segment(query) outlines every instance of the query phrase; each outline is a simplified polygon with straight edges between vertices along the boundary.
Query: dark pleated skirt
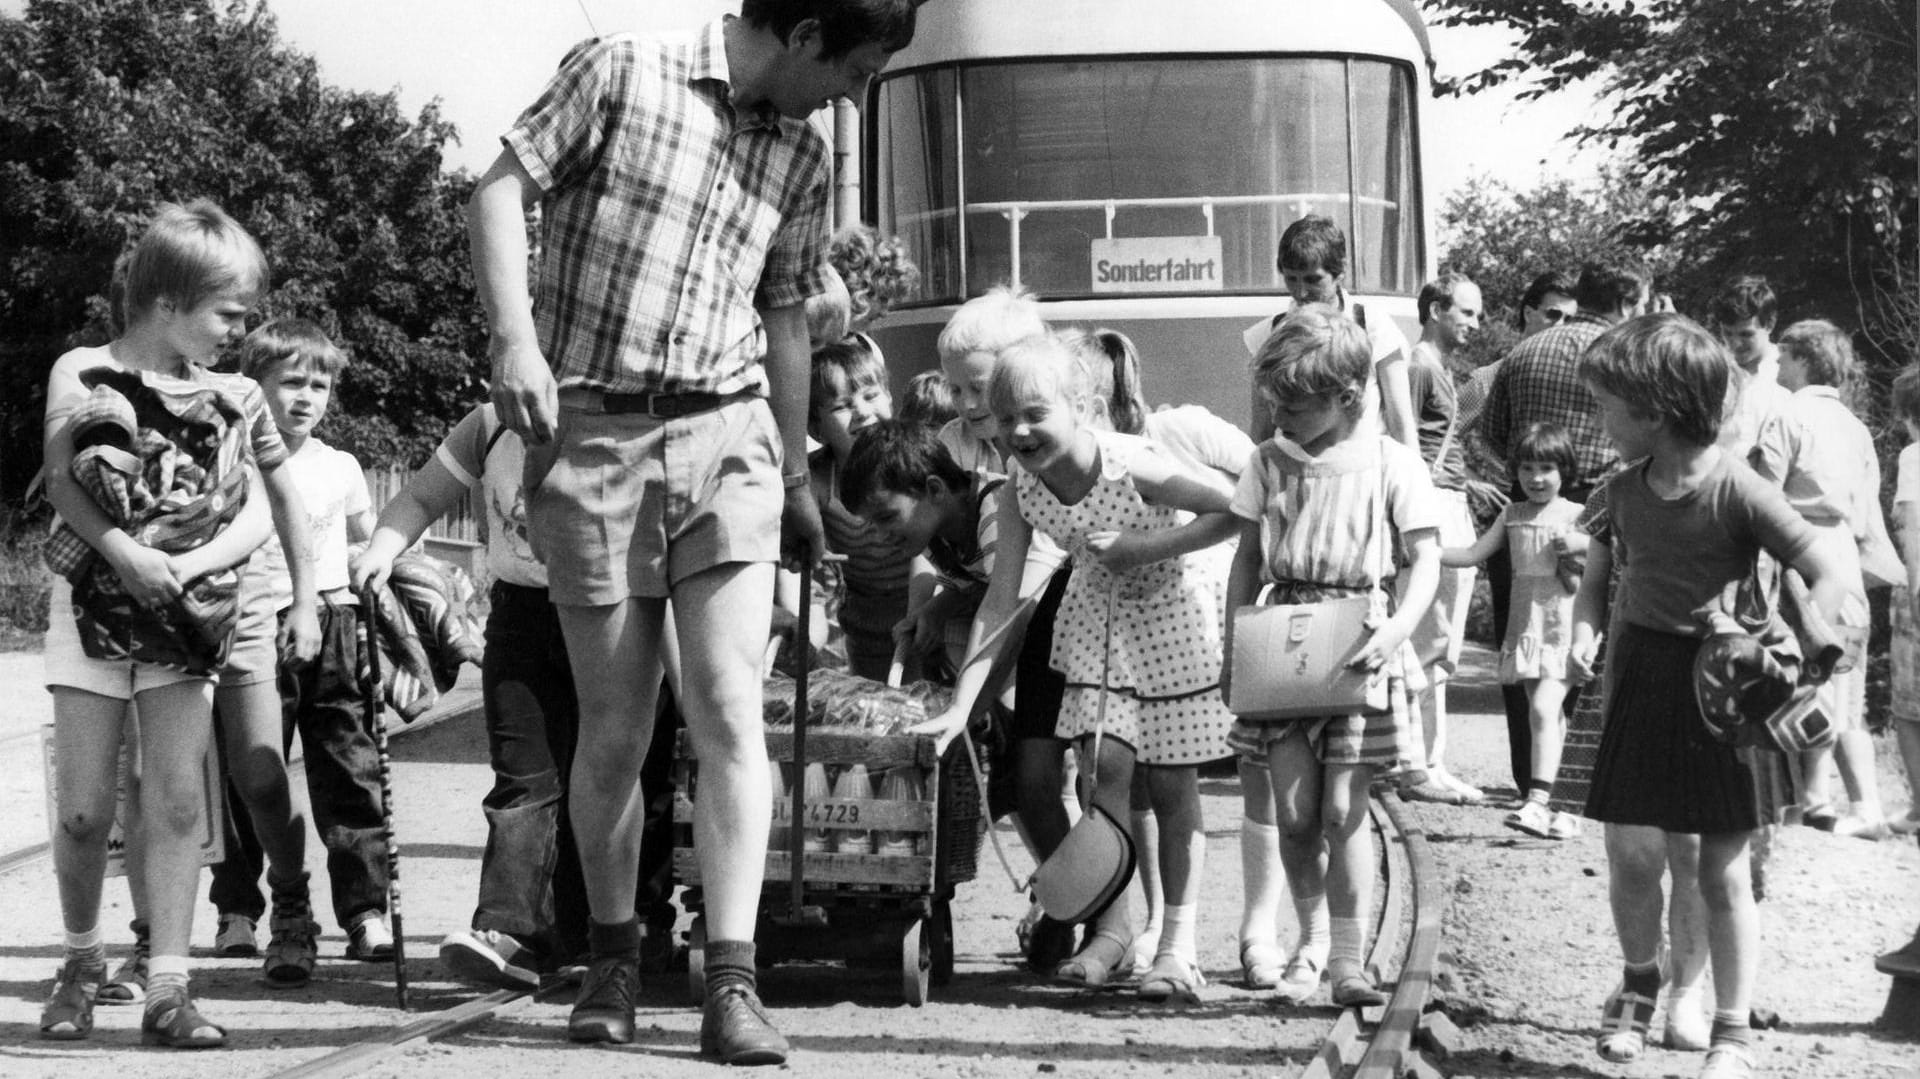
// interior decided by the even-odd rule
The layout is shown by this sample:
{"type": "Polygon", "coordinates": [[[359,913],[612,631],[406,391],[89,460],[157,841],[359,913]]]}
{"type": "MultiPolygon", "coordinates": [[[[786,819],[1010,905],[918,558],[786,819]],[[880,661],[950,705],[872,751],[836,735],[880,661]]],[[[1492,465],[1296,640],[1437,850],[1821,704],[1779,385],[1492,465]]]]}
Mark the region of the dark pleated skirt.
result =
{"type": "Polygon", "coordinates": [[[1692,669],[1702,639],[1669,634],[1618,622],[1607,671],[1605,717],[1584,815],[1602,822],[1651,826],[1678,833],[1713,833],[1747,831],[1777,820],[1780,811],[1795,800],[1781,753],[1726,746],[1708,737],[1693,692],[1692,669]]]}

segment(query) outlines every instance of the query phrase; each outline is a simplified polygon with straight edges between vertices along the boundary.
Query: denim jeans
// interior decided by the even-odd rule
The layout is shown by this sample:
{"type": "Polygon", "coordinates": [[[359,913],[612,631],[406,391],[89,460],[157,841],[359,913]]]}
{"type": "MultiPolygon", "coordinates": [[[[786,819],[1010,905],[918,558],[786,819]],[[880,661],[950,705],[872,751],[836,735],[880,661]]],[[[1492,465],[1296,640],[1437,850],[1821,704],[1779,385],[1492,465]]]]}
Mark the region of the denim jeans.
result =
{"type": "MultiPolygon", "coordinates": [[[[579,856],[569,816],[568,784],[578,735],[578,705],[558,615],[544,590],[497,581],[491,591],[482,673],[483,703],[494,783],[482,806],[489,825],[473,927],[508,933],[558,959],[585,953],[589,913],[579,856]]],[[[672,926],[672,749],[680,715],[664,685],[654,736],[641,776],[646,798],[636,909],[652,925],[672,926]]]]}

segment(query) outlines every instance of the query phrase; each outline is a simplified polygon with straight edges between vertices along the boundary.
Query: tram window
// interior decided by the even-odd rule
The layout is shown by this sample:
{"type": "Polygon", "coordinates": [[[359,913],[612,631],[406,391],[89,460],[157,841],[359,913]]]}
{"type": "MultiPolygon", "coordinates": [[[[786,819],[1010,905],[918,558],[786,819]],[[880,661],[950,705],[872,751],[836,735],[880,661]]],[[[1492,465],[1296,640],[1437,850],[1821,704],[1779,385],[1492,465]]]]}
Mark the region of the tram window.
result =
{"type": "MultiPolygon", "coordinates": [[[[1049,297],[1094,294],[1094,241],[1218,237],[1220,267],[1208,290],[1267,293],[1281,287],[1272,261],[1280,232],[1305,213],[1324,213],[1356,232],[1353,284],[1363,290],[1407,291],[1415,283],[1420,227],[1412,154],[1411,79],[1407,71],[1382,61],[1305,58],[1143,59],[970,64],[942,86],[926,71],[895,77],[880,86],[881,222],[909,239],[924,270],[923,301],[952,300],[1014,278],[1016,248],[1020,283],[1049,297]],[[958,166],[946,150],[951,118],[940,104],[956,95],[965,103],[958,166]],[[959,178],[964,177],[965,281],[959,281],[959,178]],[[1349,129],[1349,90],[1356,110],[1349,129]]],[[[1166,293],[1196,291],[1176,282],[1166,293]]]]}

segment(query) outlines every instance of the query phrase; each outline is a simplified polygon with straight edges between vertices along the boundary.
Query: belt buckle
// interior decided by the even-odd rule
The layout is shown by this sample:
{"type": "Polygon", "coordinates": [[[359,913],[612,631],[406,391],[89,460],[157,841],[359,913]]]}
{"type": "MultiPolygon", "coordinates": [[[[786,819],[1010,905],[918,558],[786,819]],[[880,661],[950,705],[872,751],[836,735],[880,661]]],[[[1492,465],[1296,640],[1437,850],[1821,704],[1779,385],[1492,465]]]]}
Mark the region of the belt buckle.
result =
{"type": "Polygon", "coordinates": [[[646,407],[645,412],[649,418],[660,419],[674,418],[671,414],[659,411],[659,404],[666,395],[649,391],[645,396],[646,407]]]}

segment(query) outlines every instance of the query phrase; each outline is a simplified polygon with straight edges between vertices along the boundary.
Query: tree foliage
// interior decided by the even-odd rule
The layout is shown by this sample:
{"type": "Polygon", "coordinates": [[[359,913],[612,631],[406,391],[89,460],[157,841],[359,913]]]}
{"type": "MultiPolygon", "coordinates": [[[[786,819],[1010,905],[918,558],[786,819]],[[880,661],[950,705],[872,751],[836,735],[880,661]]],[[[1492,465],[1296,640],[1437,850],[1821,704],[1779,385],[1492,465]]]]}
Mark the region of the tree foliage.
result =
{"type": "Polygon", "coordinates": [[[0,18],[0,490],[15,496],[38,464],[45,375],[54,357],[73,344],[104,339],[104,296],[114,260],[139,234],[157,203],[208,196],[241,221],[265,248],[274,280],[259,316],[302,315],[323,324],[353,356],[322,435],[370,464],[423,458],[451,422],[482,396],[484,330],[475,304],[461,210],[473,181],[442,169],[442,150],[456,133],[431,104],[412,120],[401,113],[395,95],[346,91],[323,83],[313,59],[284,45],[265,2],[198,0],[31,0],[21,18],[0,18]]]}
{"type": "Polygon", "coordinates": [[[1646,196],[1646,213],[1624,222],[1623,238],[1638,245],[1667,245],[1699,280],[1739,271],[1765,273],[1790,307],[1860,328],[1885,362],[1907,362],[1916,341],[1898,342],[1884,298],[1912,286],[1920,219],[1915,99],[1916,6],[1907,0],[1615,0],[1603,3],[1562,0],[1424,0],[1441,25],[1506,26],[1518,34],[1514,53],[1491,66],[1440,86],[1440,92],[1466,93],[1515,82],[1523,99],[1596,78],[1611,119],[1580,129],[1574,136],[1621,151],[1621,180],[1646,196]]]}

